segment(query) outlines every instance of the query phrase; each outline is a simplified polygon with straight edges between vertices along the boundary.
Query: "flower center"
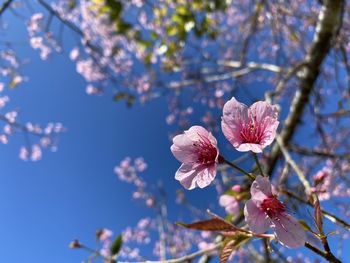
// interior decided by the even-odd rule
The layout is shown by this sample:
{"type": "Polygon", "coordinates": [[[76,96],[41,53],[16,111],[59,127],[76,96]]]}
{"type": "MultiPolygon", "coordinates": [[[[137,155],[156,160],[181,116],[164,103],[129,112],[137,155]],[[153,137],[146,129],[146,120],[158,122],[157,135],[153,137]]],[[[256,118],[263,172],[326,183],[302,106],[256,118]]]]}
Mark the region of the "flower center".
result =
{"type": "Polygon", "coordinates": [[[281,213],[285,212],[285,206],[279,200],[274,197],[269,197],[265,199],[261,205],[261,209],[271,218],[278,217],[281,213]]]}
{"type": "Polygon", "coordinates": [[[200,140],[193,144],[197,149],[198,161],[197,159],[198,163],[205,164],[203,165],[209,166],[213,164],[215,162],[217,154],[217,150],[211,143],[208,138],[204,138],[203,136],[200,136],[200,140]]]}
{"type": "Polygon", "coordinates": [[[240,133],[243,143],[251,143],[258,144],[261,142],[263,135],[263,130],[261,126],[257,123],[256,118],[255,116],[251,116],[249,121],[248,123],[244,123],[242,124],[242,128],[240,133]]]}

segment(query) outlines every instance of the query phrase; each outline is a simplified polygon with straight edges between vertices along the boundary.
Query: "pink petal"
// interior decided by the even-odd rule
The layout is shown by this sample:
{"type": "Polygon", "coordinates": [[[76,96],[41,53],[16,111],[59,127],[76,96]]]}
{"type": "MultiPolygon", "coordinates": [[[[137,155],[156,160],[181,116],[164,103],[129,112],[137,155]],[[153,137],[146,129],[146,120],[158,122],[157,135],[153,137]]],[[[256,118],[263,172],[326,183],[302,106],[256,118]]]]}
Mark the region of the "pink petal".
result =
{"type": "Polygon", "coordinates": [[[268,104],[267,102],[263,101],[258,101],[250,106],[249,111],[253,116],[255,116],[257,123],[260,123],[264,121],[264,119],[269,117],[277,120],[278,116],[278,110],[276,106],[268,104]]]}
{"type": "Polygon", "coordinates": [[[258,205],[260,205],[264,200],[265,199],[272,196],[271,185],[268,178],[267,177],[263,177],[260,175],[258,175],[253,183],[252,183],[250,191],[251,192],[252,200],[258,205]]]}
{"type": "Polygon", "coordinates": [[[242,142],[241,136],[240,134],[242,123],[246,123],[249,122],[248,111],[248,107],[244,104],[239,102],[233,97],[229,101],[225,103],[223,110],[223,115],[221,124],[223,132],[225,136],[230,142],[234,147],[238,147],[242,142]]]}
{"type": "Polygon", "coordinates": [[[260,143],[263,147],[263,148],[271,144],[275,138],[277,129],[279,124],[278,119],[278,110],[276,106],[268,104],[268,103],[263,101],[259,101],[255,103],[249,108],[249,113],[250,117],[254,117],[256,121],[257,125],[259,125],[259,129],[263,131],[263,137],[260,143]]]}
{"type": "Polygon", "coordinates": [[[249,151],[251,151],[255,153],[261,153],[264,147],[263,146],[259,144],[247,143],[242,143],[244,144],[240,144],[236,149],[238,151],[244,152],[249,151]]]}
{"type": "Polygon", "coordinates": [[[214,166],[206,168],[203,168],[205,169],[199,171],[197,175],[196,182],[199,188],[203,188],[209,185],[214,179],[216,175],[216,165],[214,165],[214,166]]]}
{"type": "Polygon", "coordinates": [[[270,224],[270,222],[266,214],[256,206],[256,205],[252,200],[248,200],[245,205],[244,210],[245,220],[252,231],[256,233],[265,233],[268,228],[270,224]]]}
{"type": "MultiPolygon", "coordinates": [[[[196,142],[200,140],[208,140],[208,137],[210,133],[203,127],[201,126],[193,126],[188,129],[189,130],[184,131],[185,136],[187,136],[189,140],[193,141],[191,142],[196,142]]],[[[216,139],[215,141],[215,146],[216,144],[216,139]]]]}
{"type": "Polygon", "coordinates": [[[226,212],[231,214],[233,215],[237,215],[239,212],[239,204],[235,197],[228,195],[222,195],[219,200],[219,205],[225,207],[226,212]]]}
{"type": "Polygon", "coordinates": [[[170,149],[175,157],[177,159],[181,162],[186,163],[195,162],[197,159],[197,155],[195,151],[194,153],[193,146],[193,142],[185,135],[187,134],[182,134],[175,136],[173,139],[173,144],[170,149]]]}
{"type": "Polygon", "coordinates": [[[276,137],[276,133],[279,123],[280,122],[276,120],[278,119],[273,119],[269,117],[266,119],[265,120],[264,124],[265,128],[264,135],[262,139],[261,143],[263,146],[267,146],[271,144],[275,138],[276,137]]]}
{"type": "Polygon", "coordinates": [[[276,237],[277,240],[283,245],[292,248],[303,246],[305,242],[306,238],[306,234],[297,220],[291,216],[287,214],[284,214],[279,217],[280,218],[272,219],[273,224],[272,227],[275,233],[276,237]]]}
{"type": "Polygon", "coordinates": [[[175,174],[175,179],[179,181],[183,186],[185,188],[189,190],[191,190],[195,188],[196,186],[196,178],[197,172],[195,168],[195,165],[191,164],[182,164],[175,174]]]}

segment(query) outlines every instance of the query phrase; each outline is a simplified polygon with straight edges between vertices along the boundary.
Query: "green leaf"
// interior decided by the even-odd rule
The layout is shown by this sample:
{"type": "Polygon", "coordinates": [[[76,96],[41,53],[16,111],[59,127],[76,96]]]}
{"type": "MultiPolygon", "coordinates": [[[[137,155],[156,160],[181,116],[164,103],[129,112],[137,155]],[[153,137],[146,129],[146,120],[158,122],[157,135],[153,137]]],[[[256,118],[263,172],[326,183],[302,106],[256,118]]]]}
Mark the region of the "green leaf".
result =
{"type": "Polygon", "coordinates": [[[119,18],[121,14],[123,7],[122,3],[120,1],[116,0],[106,0],[106,7],[107,5],[110,9],[110,12],[109,17],[111,21],[117,21],[119,18]]]}
{"type": "Polygon", "coordinates": [[[158,34],[156,32],[152,31],[150,35],[150,38],[155,41],[156,40],[158,39],[158,34]]]}
{"type": "Polygon", "coordinates": [[[115,240],[112,245],[110,251],[111,249],[111,253],[112,257],[116,256],[119,252],[122,246],[122,235],[119,235],[115,240]]]}
{"type": "Polygon", "coordinates": [[[174,25],[168,25],[166,28],[166,32],[168,36],[173,36],[177,34],[178,32],[178,27],[174,25]]]}
{"type": "Polygon", "coordinates": [[[68,3],[68,8],[69,10],[73,10],[76,6],[77,5],[75,0],[69,0],[68,3]]]}
{"type": "Polygon", "coordinates": [[[120,92],[116,93],[113,97],[113,100],[117,102],[122,101],[120,100],[125,100],[126,102],[127,107],[131,107],[135,101],[135,96],[132,95],[125,92],[120,92]]]}
{"type": "Polygon", "coordinates": [[[131,24],[121,20],[117,22],[115,26],[116,26],[116,29],[117,33],[122,34],[124,34],[132,28],[132,25],[131,24]]]}
{"type": "Polygon", "coordinates": [[[306,222],[307,221],[301,220],[299,220],[300,225],[304,228],[304,230],[314,233],[311,228],[306,222]]]}

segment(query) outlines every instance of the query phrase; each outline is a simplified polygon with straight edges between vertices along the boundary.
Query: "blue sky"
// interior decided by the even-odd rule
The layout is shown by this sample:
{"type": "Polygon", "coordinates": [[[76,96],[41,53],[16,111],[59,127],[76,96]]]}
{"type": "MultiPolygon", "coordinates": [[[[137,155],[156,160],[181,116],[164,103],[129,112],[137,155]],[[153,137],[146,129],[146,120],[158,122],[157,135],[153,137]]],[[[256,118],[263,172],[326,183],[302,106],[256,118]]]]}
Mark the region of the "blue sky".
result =
{"type": "MultiPolygon", "coordinates": [[[[19,146],[22,142],[22,135],[17,135],[11,138],[9,145],[0,146],[1,171],[0,176],[0,244],[1,248],[0,262],[40,262],[61,263],[80,262],[86,254],[68,249],[68,244],[73,238],[77,238],[89,244],[93,244],[96,229],[103,227],[109,228],[118,233],[128,226],[136,224],[140,218],[148,215],[149,211],[130,198],[132,188],[119,181],[113,172],[113,168],[126,156],[136,157],[143,156],[150,167],[144,174],[146,181],[154,183],[161,179],[164,183],[169,199],[175,198],[175,190],[181,187],[174,179],[174,174],[179,164],[173,157],[169,149],[171,144],[168,138],[170,127],[164,122],[168,113],[167,100],[159,99],[143,106],[137,104],[131,109],[127,109],[124,104],[114,102],[111,96],[90,96],[85,93],[85,81],[75,72],[75,65],[64,55],[55,55],[45,62],[41,61],[38,52],[19,44],[15,49],[21,57],[29,58],[31,62],[23,67],[23,74],[29,77],[29,81],[15,89],[5,91],[11,98],[9,107],[20,108],[20,121],[30,121],[43,124],[50,121],[62,122],[68,130],[60,136],[59,148],[56,153],[45,152],[42,161],[35,163],[22,161],[18,158],[19,146]]],[[[210,197],[213,197],[213,188],[201,190],[193,190],[188,196],[200,209],[205,209],[210,197]]],[[[27,38],[22,21],[11,18],[11,37],[23,41],[27,38]]],[[[176,214],[182,212],[172,204],[169,209],[171,218],[176,218],[176,214]]],[[[75,41],[66,34],[66,42],[69,47],[75,41]]],[[[237,153],[231,151],[229,158],[238,157],[237,153]]]]}
{"type": "MultiPolygon", "coordinates": [[[[179,164],[173,157],[169,149],[171,144],[168,138],[169,128],[165,121],[168,112],[166,100],[160,99],[143,106],[137,104],[131,109],[127,109],[123,103],[117,103],[112,100],[112,96],[108,95],[99,97],[86,95],[85,90],[86,83],[76,72],[74,63],[65,55],[55,55],[44,62],[40,60],[38,52],[22,44],[13,46],[21,58],[29,58],[30,62],[22,68],[22,72],[30,80],[12,90],[5,90],[11,100],[8,107],[20,108],[19,121],[44,124],[50,121],[63,123],[68,131],[61,135],[57,153],[44,152],[43,159],[36,163],[21,161],[18,157],[19,147],[23,140],[23,136],[19,134],[10,139],[9,145],[0,146],[0,158],[3,162],[0,177],[0,209],[1,213],[0,234],[0,262],[80,262],[87,254],[68,249],[69,242],[75,237],[89,244],[94,244],[95,230],[102,227],[110,228],[117,234],[128,226],[134,226],[140,218],[150,215],[148,210],[130,198],[132,188],[119,181],[112,169],[126,156],[136,157],[143,156],[150,166],[144,174],[147,181],[155,183],[159,180],[163,181],[169,198],[175,198],[175,190],[181,186],[174,180],[174,174],[179,164]]],[[[17,41],[27,40],[27,36],[22,21],[11,18],[10,36],[17,41]]],[[[74,41],[67,33],[65,39],[68,45],[74,41]]],[[[197,199],[198,207],[206,208],[206,204],[197,199]]],[[[208,192],[213,193],[213,188],[201,192],[202,197],[208,192]]],[[[176,212],[170,209],[169,215],[175,217],[176,212]]],[[[200,192],[195,190],[190,196],[194,196],[200,192]]]]}

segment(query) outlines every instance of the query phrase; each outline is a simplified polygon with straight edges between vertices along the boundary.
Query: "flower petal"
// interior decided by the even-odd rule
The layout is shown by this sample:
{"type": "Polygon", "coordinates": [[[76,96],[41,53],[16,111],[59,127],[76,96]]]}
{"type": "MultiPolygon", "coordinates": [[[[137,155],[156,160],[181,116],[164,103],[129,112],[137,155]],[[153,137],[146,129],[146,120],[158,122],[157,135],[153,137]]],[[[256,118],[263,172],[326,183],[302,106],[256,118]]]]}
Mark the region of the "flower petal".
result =
{"type": "Polygon", "coordinates": [[[220,206],[226,207],[225,208],[226,212],[233,215],[238,215],[239,211],[239,204],[235,197],[228,195],[221,195],[219,201],[220,206]]]}
{"type": "Polygon", "coordinates": [[[209,133],[205,128],[201,126],[195,126],[197,125],[190,127],[188,130],[184,131],[185,135],[192,141],[195,142],[199,140],[204,137],[205,138],[207,138],[209,133]]]}
{"type": "Polygon", "coordinates": [[[242,143],[244,144],[240,144],[236,149],[238,151],[244,152],[249,151],[251,151],[255,153],[261,153],[264,147],[263,146],[259,144],[247,143],[242,143]]]}
{"type": "Polygon", "coordinates": [[[248,113],[250,118],[254,118],[258,126],[260,131],[262,131],[263,135],[261,139],[260,144],[263,148],[271,144],[275,138],[277,129],[279,124],[278,117],[278,110],[276,106],[268,104],[267,102],[262,101],[258,101],[251,106],[248,113]]]}
{"type": "Polygon", "coordinates": [[[249,113],[253,115],[258,123],[260,123],[264,121],[264,119],[269,118],[267,117],[277,120],[278,116],[278,110],[276,106],[275,105],[271,105],[268,103],[264,101],[258,101],[250,106],[249,111],[249,113]]]}
{"type": "Polygon", "coordinates": [[[193,148],[193,142],[185,135],[187,134],[182,134],[175,136],[173,139],[173,144],[170,149],[175,157],[177,159],[181,162],[186,163],[195,162],[197,159],[197,155],[193,148]]]}
{"type": "Polygon", "coordinates": [[[284,214],[279,217],[280,218],[272,219],[273,224],[272,227],[276,236],[276,239],[283,245],[292,248],[303,246],[305,242],[306,238],[306,234],[297,220],[288,214],[284,214]]]}
{"type": "Polygon", "coordinates": [[[272,196],[271,185],[268,178],[267,177],[263,177],[260,175],[258,175],[255,180],[252,184],[250,190],[252,198],[252,200],[256,203],[254,204],[260,205],[264,200],[265,199],[272,196]]]}
{"type": "Polygon", "coordinates": [[[249,227],[253,232],[258,233],[265,233],[268,228],[270,224],[270,222],[266,214],[256,206],[256,205],[252,200],[248,200],[246,204],[245,205],[244,210],[245,220],[249,226],[249,227]]]}
{"type": "Polygon", "coordinates": [[[199,188],[203,188],[209,185],[214,179],[216,175],[216,165],[213,165],[213,166],[206,168],[198,168],[202,170],[200,170],[197,175],[197,179],[196,182],[199,187],[199,188]]]}
{"type": "Polygon", "coordinates": [[[239,102],[233,97],[229,101],[225,103],[223,110],[223,115],[221,124],[223,132],[225,136],[234,147],[238,147],[242,143],[242,139],[240,134],[242,123],[246,123],[249,122],[248,113],[248,107],[244,104],[239,102]]]}
{"type": "Polygon", "coordinates": [[[180,181],[180,182],[183,186],[185,188],[188,190],[191,190],[195,188],[196,186],[196,178],[197,172],[195,168],[195,165],[191,164],[182,164],[175,174],[175,179],[180,181]]]}

